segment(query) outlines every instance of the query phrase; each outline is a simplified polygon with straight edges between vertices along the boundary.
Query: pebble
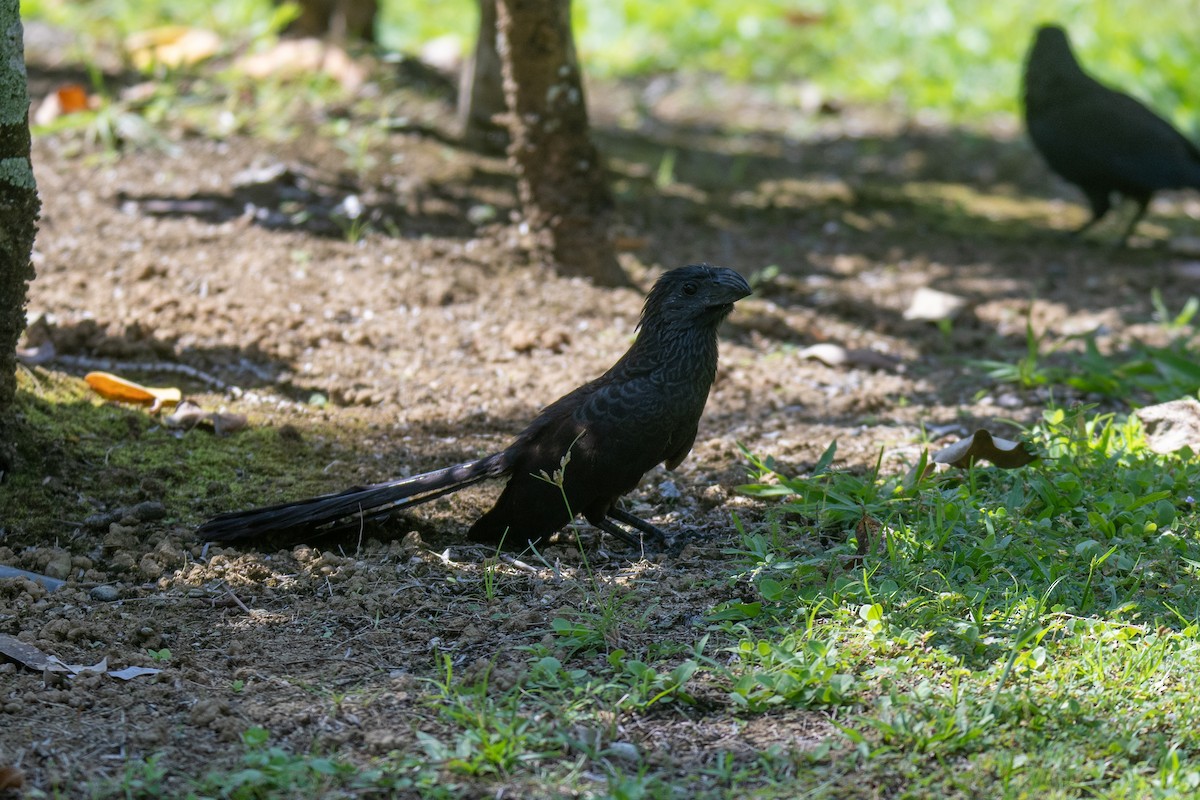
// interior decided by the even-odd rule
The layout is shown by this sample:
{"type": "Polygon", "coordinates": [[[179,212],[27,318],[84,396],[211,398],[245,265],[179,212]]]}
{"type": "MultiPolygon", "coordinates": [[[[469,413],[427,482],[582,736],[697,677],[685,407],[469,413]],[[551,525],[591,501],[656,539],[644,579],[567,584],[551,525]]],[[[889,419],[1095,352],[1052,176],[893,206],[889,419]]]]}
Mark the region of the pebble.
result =
{"type": "Polygon", "coordinates": [[[93,599],[104,602],[111,602],[119,599],[120,595],[118,589],[109,583],[92,588],[89,593],[93,599]]]}
{"type": "Polygon", "coordinates": [[[637,747],[633,744],[628,742],[612,742],[608,748],[608,753],[616,759],[629,763],[634,763],[640,761],[641,757],[637,747]]]}

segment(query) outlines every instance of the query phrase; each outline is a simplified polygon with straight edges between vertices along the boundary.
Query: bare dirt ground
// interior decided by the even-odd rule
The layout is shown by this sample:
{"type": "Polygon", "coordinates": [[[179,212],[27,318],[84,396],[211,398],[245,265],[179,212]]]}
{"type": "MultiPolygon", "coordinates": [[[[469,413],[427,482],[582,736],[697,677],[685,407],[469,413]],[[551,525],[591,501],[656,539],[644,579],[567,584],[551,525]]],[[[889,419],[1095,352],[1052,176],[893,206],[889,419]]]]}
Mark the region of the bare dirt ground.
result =
{"type": "MultiPolygon", "coordinates": [[[[613,170],[625,266],[640,290],[606,290],[559,277],[523,256],[506,165],[420,133],[394,131],[357,153],[328,133],[331,118],[369,127],[358,110],[318,107],[302,136],[283,143],[234,134],[220,141],[168,130],[163,144],[108,153],[69,134],[37,139],[33,158],[44,204],[29,311],[63,355],[188,364],[247,392],[240,398],[174,375],[138,374],[147,383],[179,383],[202,404],[248,414],[251,428],[217,440],[201,430],[176,437],[140,410],[99,409],[122,424],[75,434],[17,468],[42,472],[62,500],[54,519],[0,519],[0,563],[68,579],[54,594],[25,581],[0,581],[0,629],[68,662],[162,667],[160,675],[122,682],[103,675],[56,681],[12,663],[0,665],[0,764],[18,764],[29,787],[72,795],[157,752],[175,782],[238,764],[241,731],[258,724],[292,751],[337,753],[353,761],[419,749],[415,731],[440,732],[427,678],[442,677],[446,655],[459,676],[493,667],[493,684],[516,680],[534,643],[572,660],[550,623],[595,601],[580,579],[581,555],[567,535],[545,552],[553,568],[500,567],[489,599],[478,553],[462,535],[496,489],[467,492],[415,510],[361,539],[285,549],[204,547],[192,530],[207,515],[250,502],[270,502],[453,463],[502,447],[543,405],[611,365],[633,338],[643,292],[662,269],[707,260],[756,276],[757,294],[740,304],[722,332],[722,364],[694,452],[676,473],[652,472],[630,500],[632,510],[669,529],[702,533],[680,556],[640,559],[582,528],[583,547],[606,589],[626,599],[629,617],[611,644],[639,656],[699,638],[705,611],[750,589],[727,580],[737,536],[730,512],[753,524],[767,509],[733,491],[746,473],[738,442],[802,473],[835,438],[841,467],[901,469],[919,453],[924,425],[938,445],[996,418],[1030,421],[1045,406],[1046,394],[990,385],[965,358],[1014,359],[1023,353],[1026,317],[1052,340],[1102,327],[1109,347],[1152,334],[1150,288],[1158,286],[1172,304],[1194,291],[1193,263],[1164,245],[1168,237],[1200,233],[1200,198],[1161,197],[1129,249],[1062,236],[1085,218],[1074,191],[1049,177],[1010,120],[973,130],[905,120],[880,109],[808,110],[788,93],[728,86],[713,78],[593,85],[595,137],[613,170]],[[904,319],[903,312],[920,286],[964,296],[969,308],[949,327],[904,319]],[[892,356],[896,368],[834,367],[800,357],[800,349],[822,341],[892,356]],[[75,444],[99,436],[123,454],[156,451],[153,469],[75,459],[75,444]],[[193,446],[232,449],[241,460],[198,481],[187,459],[193,446]],[[84,519],[141,502],[163,503],[161,518],[84,519]],[[351,230],[335,213],[351,194],[365,206],[367,226],[351,230]]],[[[768,746],[804,751],[837,733],[818,711],[742,719],[715,688],[703,703],[614,720],[614,737],[634,744],[653,768],[692,774],[725,754],[746,761],[768,746]]],[[[449,102],[391,81],[379,90],[391,109],[434,129],[450,128],[449,102]]],[[[53,363],[22,376],[27,392],[83,370],[53,363]]],[[[498,795],[504,780],[457,778],[466,794],[498,795]]],[[[819,555],[830,542],[796,530],[795,549],[819,555]]],[[[34,70],[34,95],[56,80],[34,70]]]]}

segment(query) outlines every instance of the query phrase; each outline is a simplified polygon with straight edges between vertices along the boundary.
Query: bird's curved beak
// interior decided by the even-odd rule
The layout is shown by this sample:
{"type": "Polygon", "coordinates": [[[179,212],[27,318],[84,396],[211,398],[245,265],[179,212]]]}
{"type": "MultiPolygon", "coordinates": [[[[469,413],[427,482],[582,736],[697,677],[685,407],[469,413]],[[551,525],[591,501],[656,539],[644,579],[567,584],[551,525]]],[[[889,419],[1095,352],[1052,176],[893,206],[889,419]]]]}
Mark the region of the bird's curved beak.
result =
{"type": "Polygon", "coordinates": [[[751,294],[752,290],[746,279],[733,269],[723,268],[715,275],[716,282],[720,289],[715,299],[719,303],[733,303],[751,294]]]}

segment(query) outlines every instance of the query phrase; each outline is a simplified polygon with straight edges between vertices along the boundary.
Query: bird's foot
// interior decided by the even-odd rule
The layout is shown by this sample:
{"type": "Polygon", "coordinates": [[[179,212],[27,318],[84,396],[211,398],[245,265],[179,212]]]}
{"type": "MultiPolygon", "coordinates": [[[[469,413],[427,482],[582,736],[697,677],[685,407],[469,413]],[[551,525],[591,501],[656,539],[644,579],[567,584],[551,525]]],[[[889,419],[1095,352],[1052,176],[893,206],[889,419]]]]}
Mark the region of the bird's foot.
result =
{"type": "Polygon", "coordinates": [[[672,537],[667,547],[664,552],[669,556],[674,558],[680,556],[689,544],[701,542],[706,538],[699,529],[691,528],[687,528],[672,537]]]}
{"type": "Polygon", "coordinates": [[[652,553],[662,552],[668,543],[668,537],[661,529],[620,508],[614,508],[609,511],[609,517],[617,521],[629,526],[642,534],[639,541],[628,532],[618,527],[610,519],[603,520],[617,530],[621,530],[621,534],[615,534],[613,530],[601,526],[597,526],[621,538],[633,547],[652,553]]]}

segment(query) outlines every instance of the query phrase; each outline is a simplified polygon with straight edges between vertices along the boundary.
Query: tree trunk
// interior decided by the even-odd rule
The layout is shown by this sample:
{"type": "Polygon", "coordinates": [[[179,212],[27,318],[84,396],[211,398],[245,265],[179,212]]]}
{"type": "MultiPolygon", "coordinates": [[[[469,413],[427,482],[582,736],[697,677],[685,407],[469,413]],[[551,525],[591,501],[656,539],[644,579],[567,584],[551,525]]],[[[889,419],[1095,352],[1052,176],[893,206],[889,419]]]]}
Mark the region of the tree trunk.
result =
{"type": "Polygon", "coordinates": [[[570,0],[497,0],[499,40],[510,133],[509,159],[518,180],[518,189],[524,220],[537,238],[537,248],[548,251],[561,275],[586,276],[599,285],[630,285],[617,260],[608,233],[613,204],[597,151],[589,139],[587,112],[570,24],[570,0]]]}
{"type": "Polygon", "coordinates": [[[8,462],[12,454],[6,452],[9,437],[4,434],[6,412],[12,404],[15,394],[15,351],[18,338],[25,326],[25,310],[28,282],[34,277],[31,256],[40,205],[30,159],[29,104],[23,54],[23,32],[20,20],[18,0],[0,0],[0,464],[8,462]]]}
{"type": "Polygon", "coordinates": [[[462,141],[467,147],[487,153],[503,153],[508,144],[508,131],[496,118],[506,111],[501,62],[497,49],[497,0],[478,0],[479,12],[479,30],[473,55],[464,66],[460,85],[458,113],[462,141]]]}

